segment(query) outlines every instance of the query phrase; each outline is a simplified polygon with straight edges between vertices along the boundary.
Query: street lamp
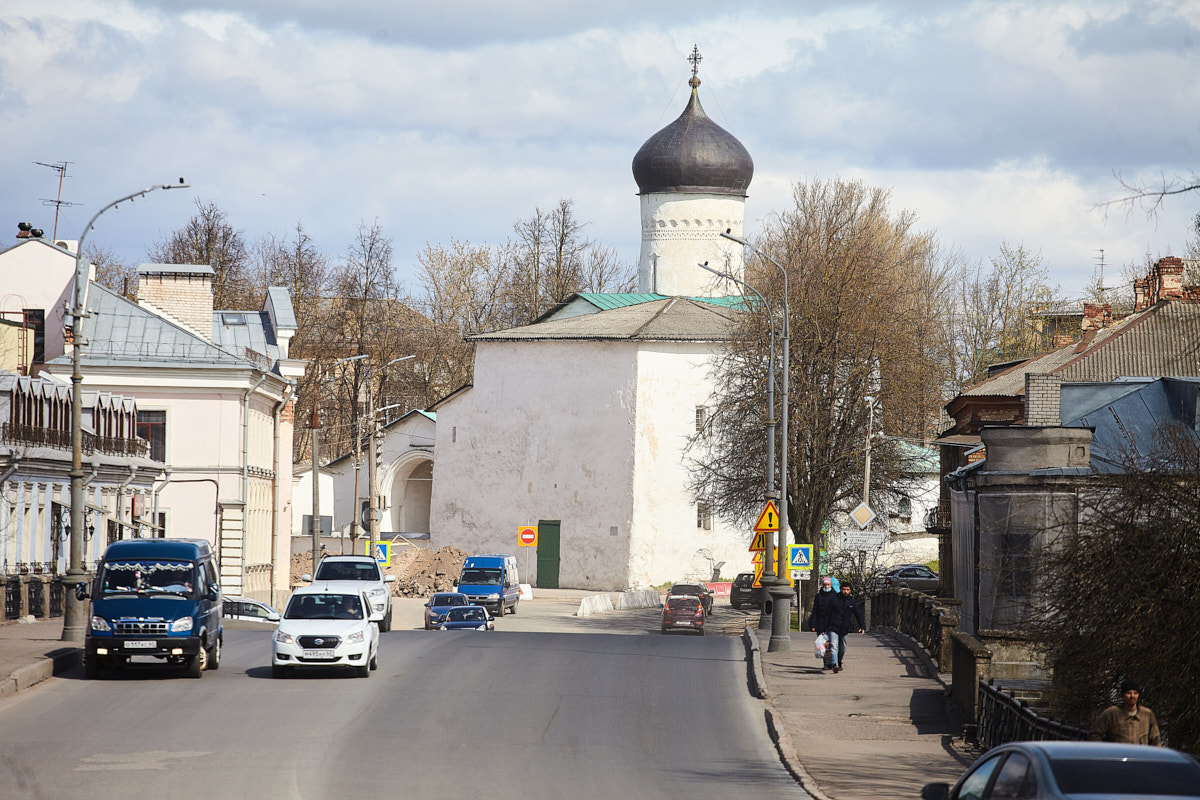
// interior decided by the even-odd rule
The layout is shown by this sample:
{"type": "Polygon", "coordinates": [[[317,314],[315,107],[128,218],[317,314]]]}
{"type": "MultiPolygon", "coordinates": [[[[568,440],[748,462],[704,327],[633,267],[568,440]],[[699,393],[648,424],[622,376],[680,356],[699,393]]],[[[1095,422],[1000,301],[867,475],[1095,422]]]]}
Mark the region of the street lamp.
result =
{"type": "MultiPolygon", "coordinates": [[[[773,315],[764,296],[747,283],[733,276],[710,268],[707,261],[697,265],[721,278],[730,280],[753,292],[767,310],[770,334],[769,362],[767,379],[768,403],[765,485],[767,497],[777,500],[775,473],[775,332],[773,315]]],[[[772,613],[770,622],[772,630],[769,650],[786,649],[785,641],[790,644],[790,608],[786,602],[791,592],[778,587],[781,579],[777,577],[775,559],[770,557],[775,538],[769,535],[764,563],[764,569],[760,583],[767,586],[769,595],[772,599],[772,613]],[[779,612],[781,595],[784,612],[782,618],[779,612]],[[778,630],[778,622],[781,618],[785,628],[778,630]]],[[[783,517],[781,512],[781,545],[785,529],[782,523],[783,517]]],[[[761,627],[766,622],[765,615],[759,619],[761,627]]]]}
{"type": "Polygon", "coordinates": [[[320,425],[318,403],[321,376],[327,371],[341,364],[366,358],[367,354],[358,355],[336,360],[325,369],[320,371],[314,381],[312,415],[310,421],[310,428],[312,432],[312,513],[310,519],[310,531],[312,547],[312,569],[315,576],[320,549],[320,533],[319,454],[319,446],[318,442],[320,425]]]}
{"type": "Polygon", "coordinates": [[[190,187],[181,177],[178,183],[155,185],[113,201],[99,210],[86,225],[76,244],[76,262],[73,280],[71,314],[72,356],[72,468],[70,472],[70,546],[69,564],[63,587],[74,586],[75,590],[67,593],[64,609],[64,625],[61,641],[82,642],[86,636],[85,599],[80,596],[80,586],[86,583],[86,571],[83,567],[84,553],[84,519],[82,449],[82,380],[81,363],[83,339],[81,321],[84,316],[83,295],[86,279],[83,275],[85,261],[83,257],[85,238],[100,215],[126,201],[131,202],[153,191],[184,188],[190,187]]]}
{"type": "MultiPolygon", "coordinates": [[[[773,597],[782,596],[783,578],[789,566],[786,543],[789,526],[788,501],[788,462],[790,446],[789,432],[790,318],[790,295],[788,287],[788,272],[782,265],[750,243],[731,234],[731,229],[727,229],[721,236],[742,245],[778,268],[783,278],[784,318],[782,328],[783,347],[782,352],[783,369],[782,388],[783,399],[782,418],[782,450],[779,482],[781,499],[779,510],[780,540],[778,554],[778,571],[780,592],[771,592],[773,597]]],[[[772,635],[767,651],[790,650],[790,609],[786,604],[781,611],[778,598],[773,606],[772,635]],[[777,640],[776,632],[781,630],[779,621],[782,617],[782,632],[777,640]]]]}

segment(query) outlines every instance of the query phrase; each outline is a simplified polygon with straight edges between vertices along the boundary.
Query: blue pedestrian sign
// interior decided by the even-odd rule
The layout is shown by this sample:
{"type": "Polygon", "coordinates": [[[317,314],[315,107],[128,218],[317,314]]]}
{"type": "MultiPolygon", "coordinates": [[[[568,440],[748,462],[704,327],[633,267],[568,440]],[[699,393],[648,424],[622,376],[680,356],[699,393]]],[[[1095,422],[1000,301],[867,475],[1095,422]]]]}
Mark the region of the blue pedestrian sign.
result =
{"type": "Polygon", "coordinates": [[[794,544],[789,546],[789,568],[792,570],[812,570],[812,544],[794,544]]]}
{"type": "MultiPolygon", "coordinates": [[[[381,567],[386,567],[391,565],[391,541],[376,541],[374,556],[381,567]]],[[[365,549],[369,548],[369,540],[363,541],[364,554],[367,554],[365,549]]]]}

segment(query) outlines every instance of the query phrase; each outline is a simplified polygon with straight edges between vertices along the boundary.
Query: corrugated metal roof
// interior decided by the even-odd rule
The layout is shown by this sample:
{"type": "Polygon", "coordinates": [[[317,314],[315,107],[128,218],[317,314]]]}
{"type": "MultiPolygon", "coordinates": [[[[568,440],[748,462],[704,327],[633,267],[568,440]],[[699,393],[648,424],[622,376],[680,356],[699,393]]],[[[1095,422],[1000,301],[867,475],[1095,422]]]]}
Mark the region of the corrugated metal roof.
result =
{"type": "Polygon", "coordinates": [[[472,341],[505,341],[573,339],[649,341],[716,341],[728,339],[738,312],[727,306],[675,297],[621,306],[591,314],[560,319],[552,319],[517,328],[471,336],[472,341]]]}
{"type": "Polygon", "coordinates": [[[962,393],[967,396],[1017,396],[1024,393],[1025,374],[1060,374],[1064,383],[1113,381],[1122,376],[1167,377],[1200,377],[1200,304],[1184,299],[1170,299],[1159,303],[1096,333],[1094,337],[1062,347],[1045,355],[1026,361],[995,377],[977,384],[962,393]]]}
{"type": "Polygon", "coordinates": [[[267,288],[267,298],[273,309],[276,322],[280,329],[296,329],[298,326],[289,292],[285,287],[276,287],[267,288]]]}

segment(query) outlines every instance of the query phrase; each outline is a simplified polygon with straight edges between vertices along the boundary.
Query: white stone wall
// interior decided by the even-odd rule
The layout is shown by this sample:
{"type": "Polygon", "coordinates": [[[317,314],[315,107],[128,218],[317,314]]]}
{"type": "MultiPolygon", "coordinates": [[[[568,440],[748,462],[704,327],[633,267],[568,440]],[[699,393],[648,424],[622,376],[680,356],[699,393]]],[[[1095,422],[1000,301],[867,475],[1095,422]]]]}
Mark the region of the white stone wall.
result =
{"type": "Polygon", "coordinates": [[[483,342],[478,343],[473,389],[437,407],[437,441],[430,523],[433,548],[452,544],[472,552],[517,553],[523,581],[537,583],[534,548],[517,548],[517,526],[561,519],[560,587],[603,589],[624,588],[629,582],[630,525],[633,515],[634,416],[636,409],[637,354],[635,344],[586,342],[483,342]]]}
{"type": "Polygon", "coordinates": [[[713,563],[725,561],[724,576],[751,569],[750,530],[713,516],[709,530],[698,527],[697,503],[688,489],[690,475],[683,450],[694,432],[697,406],[712,406],[710,369],[711,345],[700,343],[642,343],[638,361],[637,407],[638,417],[634,485],[633,541],[628,585],[642,587],[682,580],[710,579],[713,563]]]}
{"type": "Polygon", "coordinates": [[[709,261],[709,266],[739,278],[744,276],[743,247],[719,236],[727,229],[740,238],[743,234],[744,197],[710,194],[655,193],[640,196],[642,233],[638,272],[638,290],[666,295],[710,297],[740,294],[740,288],[716,277],[696,265],[709,261]]]}

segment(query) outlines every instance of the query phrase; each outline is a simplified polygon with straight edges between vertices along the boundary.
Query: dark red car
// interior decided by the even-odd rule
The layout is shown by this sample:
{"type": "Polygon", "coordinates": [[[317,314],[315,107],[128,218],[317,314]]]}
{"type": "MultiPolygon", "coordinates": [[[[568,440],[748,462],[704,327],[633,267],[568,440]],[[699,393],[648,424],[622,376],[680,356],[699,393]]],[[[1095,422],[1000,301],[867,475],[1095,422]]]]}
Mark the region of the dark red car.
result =
{"type": "Polygon", "coordinates": [[[704,635],[705,610],[699,598],[694,596],[673,596],[667,598],[664,604],[662,619],[662,634],[675,630],[688,630],[704,635]]]}

